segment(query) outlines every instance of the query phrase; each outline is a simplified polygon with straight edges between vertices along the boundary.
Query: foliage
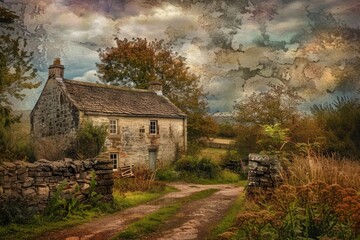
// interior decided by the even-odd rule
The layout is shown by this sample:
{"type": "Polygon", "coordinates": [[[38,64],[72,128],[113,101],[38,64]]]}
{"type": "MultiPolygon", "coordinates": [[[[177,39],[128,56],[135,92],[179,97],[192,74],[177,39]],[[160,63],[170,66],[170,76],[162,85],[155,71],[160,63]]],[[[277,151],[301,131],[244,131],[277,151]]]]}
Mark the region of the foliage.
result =
{"type": "Polygon", "coordinates": [[[29,222],[32,221],[35,213],[32,208],[28,207],[28,204],[20,197],[12,197],[0,202],[0,226],[2,226],[12,224],[24,224],[29,222]]]}
{"type": "Polygon", "coordinates": [[[218,125],[218,131],[217,136],[227,138],[231,138],[231,139],[236,137],[237,135],[236,129],[234,125],[228,122],[226,122],[218,125]]]}
{"type": "Polygon", "coordinates": [[[167,97],[188,116],[188,136],[190,141],[213,134],[215,123],[206,113],[206,104],[205,95],[202,89],[199,85],[198,77],[191,73],[186,65],[186,59],[175,52],[161,40],[148,41],[147,39],[136,38],[129,40],[125,38],[124,40],[116,39],[116,47],[107,48],[104,50],[100,50],[99,55],[101,63],[97,64],[99,78],[105,83],[109,83],[117,85],[147,89],[151,81],[157,81],[163,83],[163,94],[167,97]]]}
{"type": "Polygon", "coordinates": [[[107,126],[105,125],[96,126],[90,121],[85,121],[78,130],[76,134],[76,145],[75,152],[78,158],[83,159],[92,158],[97,156],[103,150],[105,142],[107,135],[107,126]]]}
{"type": "Polygon", "coordinates": [[[44,211],[44,215],[51,221],[56,221],[64,219],[69,217],[76,216],[85,217],[89,214],[89,210],[101,212],[101,208],[105,209],[109,208],[106,206],[102,206],[101,200],[102,196],[95,191],[97,183],[95,179],[96,175],[93,171],[90,178],[90,184],[88,191],[86,200],[81,199],[80,189],[78,185],[71,189],[66,181],[61,182],[54,193],[51,197],[45,210],[44,211]]]}
{"type": "Polygon", "coordinates": [[[185,156],[185,157],[181,159],[175,163],[175,169],[180,172],[180,177],[183,178],[189,178],[194,177],[200,179],[215,179],[219,178],[221,174],[221,170],[219,166],[211,161],[211,160],[207,158],[203,158],[199,159],[197,157],[189,156],[185,156]]]}
{"type": "Polygon", "coordinates": [[[277,188],[269,201],[260,201],[255,205],[243,211],[238,215],[235,226],[239,230],[236,239],[260,239],[264,238],[275,239],[298,239],[303,238],[312,239],[327,238],[350,239],[355,239],[359,236],[360,216],[360,197],[355,190],[343,188],[336,184],[328,185],[322,182],[317,182],[297,187],[289,185],[283,185],[277,188]]]}
{"type": "Polygon", "coordinates": [[[26,39],[19,37],[12,37],[8,32],[14,31],[12,25],[18,17],[15,13],[0,5],[0,11],[1,15],[0,20],[0,154],[0,158],[3,158],[11,153],[11,147],[7,144],[11,136],[10,126],[19,120],[21,116],[13,116],[10,98],[13,98],[22,100],[24,96],[21,90],[35,88],[41,84],[32,82],[36,75],[36,71],[31,63],[32,59],[32,53],[29,53],[25,50],[27,45],[26,39]]]}
{"type": "Polygon", "coordinates": [[[234,109],[237,113],[235,119],[239,124],[248,125],[273,125],[277,124],[284,125],[291,123],[299,114],[297,107],[304,99],[298,95],[296,89],[279,85],[268,84],[269,90],[265,92],[254,93],[238,103],[234,107],[234,109]]]}
{"type": "Polygon", "coordinates": [[[360,151],[360,104],[358,99],[352,99],[344,97],[340,98],[338,97],[332,104],[324,105],[314,105],[311,109],[315,119],[317,120],[322,130],[325,141],[324,147],[325,147],[324,151],[329,154],[335,153],[346,157],[360,157],[360,151]]]}

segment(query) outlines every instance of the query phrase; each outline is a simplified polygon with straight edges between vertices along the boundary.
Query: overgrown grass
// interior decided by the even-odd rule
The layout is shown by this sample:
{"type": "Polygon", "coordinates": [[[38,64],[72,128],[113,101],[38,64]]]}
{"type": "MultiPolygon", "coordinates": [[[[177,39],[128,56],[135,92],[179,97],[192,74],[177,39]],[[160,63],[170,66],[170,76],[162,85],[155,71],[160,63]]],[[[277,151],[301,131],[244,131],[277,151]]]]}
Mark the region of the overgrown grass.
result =
{"type": "Polygon", "coordinates": [[[360,191],[360,162],[344,159],[337,159],[334,157],[327,157],[316,155],[310,155],[306,157],[302,157],[296,156],[293,161],[293,162],[289,164],[290,178],[287,179],[287,183],[294,186],[307,184],[313,182],[320,181],[324,182],[328,184],[338,184],[343,187],[357,189],[355,190],[360,191]]]}
{"type": "Polygon", "coordinates": [[[116,239],[128,240],[133,239],[138,239],[146,234],[152,233],[156,231],[161,225],[173,216],[180,211],[181,207],[188,203],[205,198],[211,195],[218,190],[214,189],[210,189],[198,192],[197,192],[187,197],[182,198],[173,203],[161,208],[157,211],[153,213],[148,215],[140,220],[132,224],[127,228],[116,236],[113,238],[116,239]]]}

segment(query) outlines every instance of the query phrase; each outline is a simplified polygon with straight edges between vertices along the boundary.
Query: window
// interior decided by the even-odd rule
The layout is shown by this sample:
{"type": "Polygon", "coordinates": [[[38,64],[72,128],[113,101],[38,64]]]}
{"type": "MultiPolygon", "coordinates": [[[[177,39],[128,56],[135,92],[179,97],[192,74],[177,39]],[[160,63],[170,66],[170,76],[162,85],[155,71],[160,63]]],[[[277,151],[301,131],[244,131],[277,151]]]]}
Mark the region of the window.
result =
{"type": "Polygon", "coordinates": [[[109,123],[109,133],[112,134],[117,134],[117,120],[110,120],[109,123]]]}
{"type": "Polygon", "coordinates": [[[149,129],[150,134],[159,134],[158,127],[158,121],[156,120],[150,120],[150,131],[149,129]]]}
{"type": "Polygon", "coordinates": [[[112,160],[113,164],[113,170],[119,169],[118,168],[118,154],[116,153],[110,153],[110,159],[112,160]]]}

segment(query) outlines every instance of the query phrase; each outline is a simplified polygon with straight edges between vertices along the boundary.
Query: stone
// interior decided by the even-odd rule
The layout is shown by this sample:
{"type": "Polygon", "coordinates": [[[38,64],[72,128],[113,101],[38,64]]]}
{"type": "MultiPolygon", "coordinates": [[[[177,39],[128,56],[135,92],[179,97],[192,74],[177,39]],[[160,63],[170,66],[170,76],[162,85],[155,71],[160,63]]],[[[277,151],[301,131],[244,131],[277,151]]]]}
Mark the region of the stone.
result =
{"type": "Polygon", "coordinates": [[[16,165],[12,163],[8,162],[3,162],[2,165],[9,170],[15,170],[16,169],[16,165]]]}
{"type": "Polygon", "coordinates": [[[112,186],[114,182],[112,179],[110,180],[101,180],[97,181],[97,185],[100,186],[112,186]]]}
{"type": "Polygon", "coordinates": [[[0,184],[0,195],[3,194],[4,190],[3,192],[3,188],[0,184]]]}
{"type": "Polygon", "coordinates": [[[42,186],[40,187],[41,186],[37,187],[37,193],[40,195],[49,195],[50,189],[49,191],[49,187],[45,186],[45,187],[42,186]]]}
{"type": "Polygon", "coordinates": [[[35,181],[34,182],[34,178],[28,177],[24,180],[24,184],[23,182],[22,187],[26,188],[32,186],[33,185],[35,181]]]}
{"type": "Polygon", "coordinates": [[[22,196],[27,197],[36,195],[36,191],[32,188],[25,188],[24,190],[23,188],[21,192],[22,196]]]}

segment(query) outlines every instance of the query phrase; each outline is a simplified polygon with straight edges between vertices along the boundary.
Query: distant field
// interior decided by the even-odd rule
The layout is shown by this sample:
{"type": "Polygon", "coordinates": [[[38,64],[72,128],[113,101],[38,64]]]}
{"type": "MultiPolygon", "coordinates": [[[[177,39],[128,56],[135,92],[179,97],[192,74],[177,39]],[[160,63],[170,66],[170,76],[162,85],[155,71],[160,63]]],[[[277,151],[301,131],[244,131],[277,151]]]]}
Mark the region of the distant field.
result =
{"type": "Polygon", "coordinates": [[[209,148],[205,148],[200,151],[199,156],[202,157],[210,158],[212,160],[217,163],[220,163],[223,157],[226,155],[227,151],[226,149],[209,148]]]}

